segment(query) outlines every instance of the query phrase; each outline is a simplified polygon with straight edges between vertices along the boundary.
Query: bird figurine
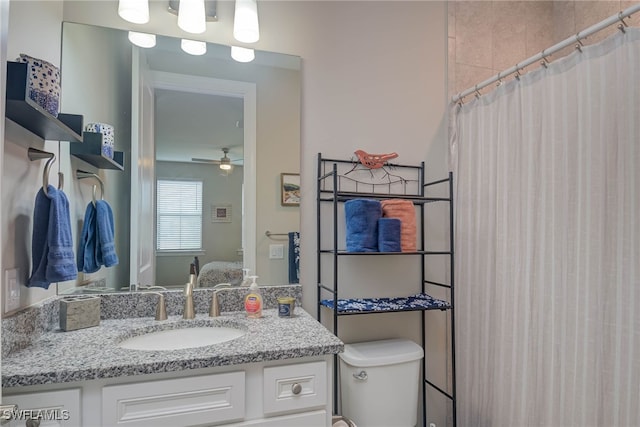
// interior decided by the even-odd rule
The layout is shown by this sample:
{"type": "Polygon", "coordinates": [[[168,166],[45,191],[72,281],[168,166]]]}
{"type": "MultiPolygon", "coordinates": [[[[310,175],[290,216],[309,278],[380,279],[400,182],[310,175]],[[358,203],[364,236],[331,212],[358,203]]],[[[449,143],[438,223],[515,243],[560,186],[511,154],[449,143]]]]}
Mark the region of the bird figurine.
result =
{"type": "Polygon", "coordinates": [[[398,154],[394,152],[386,154],[370,154],[362,150],[356,150],[354,153],[358,158],[361,164],[366,167],[372,169],[377,169],[381,168],[390,160],[398,157],[398,154]]]}

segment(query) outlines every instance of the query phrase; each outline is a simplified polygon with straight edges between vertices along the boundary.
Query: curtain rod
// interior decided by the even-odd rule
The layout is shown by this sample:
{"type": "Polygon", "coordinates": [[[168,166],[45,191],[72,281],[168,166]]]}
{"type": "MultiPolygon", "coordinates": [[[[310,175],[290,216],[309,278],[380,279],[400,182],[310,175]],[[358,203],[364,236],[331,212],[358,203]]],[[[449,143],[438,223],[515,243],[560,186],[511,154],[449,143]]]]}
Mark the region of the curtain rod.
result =
{"type": "Polygon", "coordinates": [[[538,61],[543,61],[546,67],[547,57],[574,43],[579,43],[575,46],[579,49],[581,45],[581,40],[605,28],[618,22],[622,22],[619,28],[623,31],[627,25],[624,19],[639,11],[640,11],[640,3],[624,10],[576,34],[552,46],[506,70],[502,71],[490,78],[452,97],[451,102],[460,103],[466,97],[472,94],[479,94],[479,90],[499,81],[508,76],[515,73],[517,76],[522,69],[538,61]]]}

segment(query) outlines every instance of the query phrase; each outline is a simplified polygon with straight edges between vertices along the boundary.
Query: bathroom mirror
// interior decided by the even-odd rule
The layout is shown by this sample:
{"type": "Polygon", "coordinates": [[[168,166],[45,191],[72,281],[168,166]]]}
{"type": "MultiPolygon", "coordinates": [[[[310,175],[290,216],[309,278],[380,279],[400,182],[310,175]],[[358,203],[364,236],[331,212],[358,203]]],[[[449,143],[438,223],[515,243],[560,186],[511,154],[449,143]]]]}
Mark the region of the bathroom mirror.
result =
{"type": "MultiPolygon", "coordinates": [[[[187,277],[190,262],[198,255],[201,269],[209,263],[242,263],[256,270],[263,284],[288,284],[288,260],[269,260],[269,245],[275,243],[287,245],[286,241],[275,242],[264,235],[267,230],[281,234],[298,230],[298,208],[280,206],[279,181],[281,172],[299,172],[300,102],[300,57],[257,51],[254,62],[240,63],[230,59],[230,47],[207,43],[207,53],[201,56],[189,55],[180,49],[180,39],[158,35],[156,47],[149,49],[133,48],[122,30],[65,22],[63,26],[61,109],[84,115],[84,123],[105,122],[114,125],[116,137],[115,150],[124,152],[124,171],[98,169],[77,158],[71,157],[71,168],[97,173],[105,182],[105,198],[113,208],[116,230],[116,248],[121,263],[91,274],[80,274],[77,285],[87,290],[95,285],[99,291],[128,289],[131,282],[145,285],[182,286],[187,277]],[[202,181],[203,185],[201,205],[202,250],[158,250],[156,223],[156,183],[160,179],[178,182],[202,181]],[[152,273],[135,282],[136,272],[144,263],[152,273]],[[148,98],[136,107],[136,95],[146,87],[148,98]],[[232,170],[222,170],[219,163],[230,159],[232,170]],[[151,144],[143,148],[140,138],[150,140],[151,144]],[[253,87],[253,97],[244,94],[253,87]]],[[[74,185],[72,223],[80,227],[86,205],[91,199],[91,183],[75,181],[74,185]]],[[[67,293],[70,289],[62,287],[58,292],[67,293]]]]}

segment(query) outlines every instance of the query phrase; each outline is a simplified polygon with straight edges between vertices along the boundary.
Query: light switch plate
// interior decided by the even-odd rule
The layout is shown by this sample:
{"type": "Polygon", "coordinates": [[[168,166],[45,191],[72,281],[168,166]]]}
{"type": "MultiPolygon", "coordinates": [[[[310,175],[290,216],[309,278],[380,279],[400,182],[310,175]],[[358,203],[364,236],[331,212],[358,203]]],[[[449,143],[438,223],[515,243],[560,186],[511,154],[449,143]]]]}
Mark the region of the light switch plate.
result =
{"type": "Polygon", "coordinates": [[[284,257],[284,245],[282,244],[270,244],[269,247],[269,258],[272,259],[283,259],[284,257]]]}
{"type": "Polygon", "coordinates": [[[21,285],[19,279],[19,270],[16,268],[5,270],[4,287],[3,291],[4,299],[4,312],[6,313],[14,311],[20,308],[20,299],[21,285]]]}

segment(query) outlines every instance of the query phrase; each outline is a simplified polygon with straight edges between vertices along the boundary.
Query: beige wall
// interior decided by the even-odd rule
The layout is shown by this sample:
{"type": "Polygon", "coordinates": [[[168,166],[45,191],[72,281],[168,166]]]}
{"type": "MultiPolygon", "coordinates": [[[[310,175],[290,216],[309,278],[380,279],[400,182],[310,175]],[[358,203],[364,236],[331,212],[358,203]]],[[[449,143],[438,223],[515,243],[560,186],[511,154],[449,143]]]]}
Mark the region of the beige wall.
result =
{"type": "MultiPolygon", "coordinates": [[[[450,97],[475,85],[563,40],[616,13],[627,8],[637,2],[613,0],[615,1],[449,1],[448,7],[448,93],[450,97]]],[[[585,45],[597,42],[618,30],[613,26],[584,40],[585,45]]],[[[553,55],[550,60],[558,59],[572,52],[573,48],[569,47],[553,55]]],[[[640,25],[640,14],[626,20],[629,25],[640,25]]],[[[536,68],[540,64],[532,64],[528,69],[536,68]]]]}

